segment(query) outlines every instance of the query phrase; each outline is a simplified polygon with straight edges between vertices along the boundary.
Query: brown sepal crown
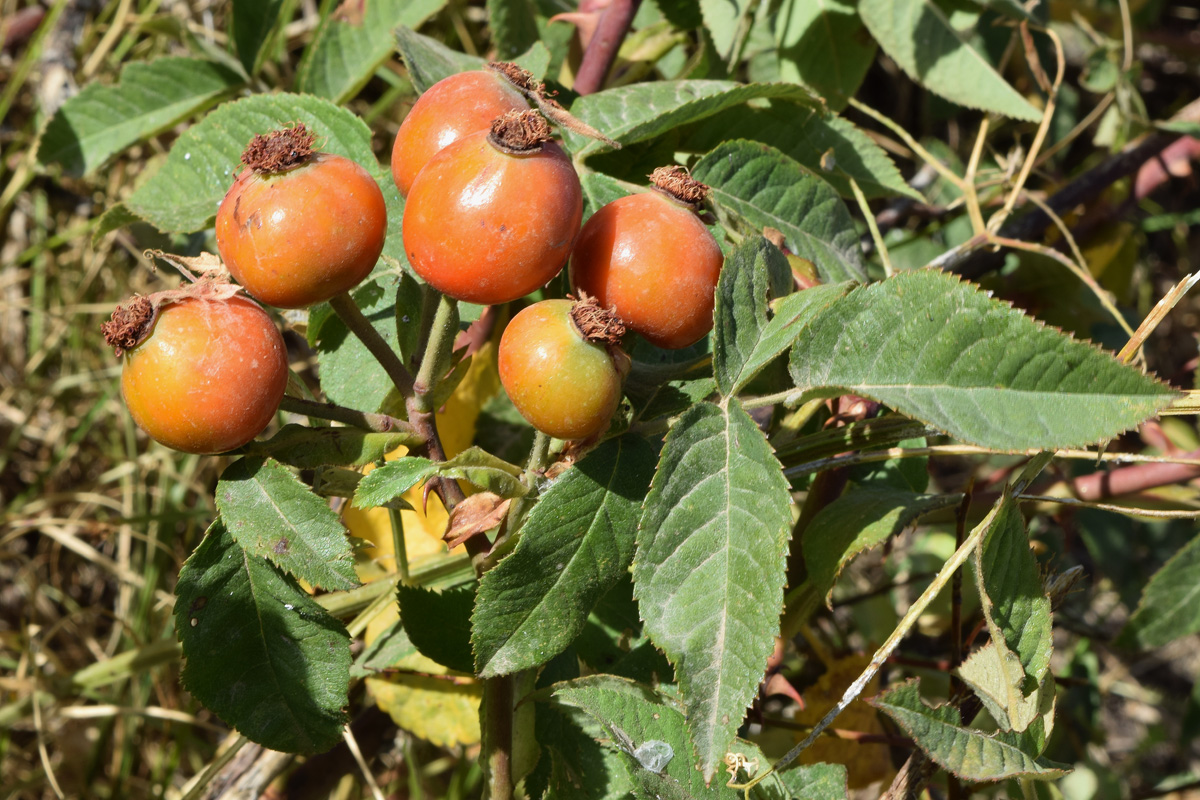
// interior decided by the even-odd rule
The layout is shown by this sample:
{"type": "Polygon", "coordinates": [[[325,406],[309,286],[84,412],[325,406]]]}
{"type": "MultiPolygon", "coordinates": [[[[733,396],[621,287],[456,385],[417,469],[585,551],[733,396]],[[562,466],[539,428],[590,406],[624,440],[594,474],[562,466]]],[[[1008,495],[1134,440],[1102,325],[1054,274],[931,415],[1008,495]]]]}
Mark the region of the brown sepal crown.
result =
{"type": "Polygon", "coordinates": [[[242,155],[242,163],[257,173],[263,174],[283,171],[307,161],[314,153],[315,135],[302,123],[295,124],[269,133],[256,135],[247,146],[242,155]]]}

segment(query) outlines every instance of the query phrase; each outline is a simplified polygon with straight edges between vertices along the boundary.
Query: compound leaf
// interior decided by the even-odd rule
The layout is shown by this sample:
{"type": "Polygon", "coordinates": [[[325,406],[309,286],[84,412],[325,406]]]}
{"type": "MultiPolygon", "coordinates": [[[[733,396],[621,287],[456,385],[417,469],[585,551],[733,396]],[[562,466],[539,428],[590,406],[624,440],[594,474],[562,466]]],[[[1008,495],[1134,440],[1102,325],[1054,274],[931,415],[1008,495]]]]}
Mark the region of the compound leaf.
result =
{"type": "Polygon", "coordinates": [[[792,274],[783,254],[760,235],[748,238],[727,257],[721,271],[716,292],[713,339],[713,366],[717,384],[724,395],[733,394],[753,378],[757,371],[746,370],[747,364],[768,326],[768,303],[773,297],[791,290],[792,274]]]}
{"type": "Polygon", "coordinates": [[[646,632],[676,668],[694,745],[706,781],[711,779],[725,754],[756,691],[779,628],[778,612],[782,604],[786,550],[791,520],[789,488],[763,434],[734,398],[721,405],[698,403],[682,415],[669,432],[641,519],[634,568],[635,591],[646,632]]]}
{"type": "Polygon", "coordinates": [[[836,300],[813,320],[792,349],[790,370],[798,388],[818,394],[851,392],[872,397],[907,415],[929,423],[962,440],[1003,451],[1076,447],[1110,438],[1135,425],[1169,404],[1177,394],[1164,384],[1118,361],[1106,352],[1047,327],[946,273],[914,270],[854,291],[836,300]]]}
{"type": "Polygon", "coordinates": [[[182,684],[203,704],[251,740],[276,751],[304,753],[321,753],[340,742],[348,703],[350,638],[345,628],[299,587],[295,580],[265,560],[247,554],[218,519],[181,570],[176,590],[175,625],[185,656],[182,684]]]}
{"type": "Polygon", "coordinates": [[[396,30],[395,35],[398,51],[408,70],[409,76],[417,90],[422,93],[438,81],[453,74],[484,67],[484,59],[464,54],[451,49],[431,38],[419,34],[407,27],[402,26],[396,30]]]}

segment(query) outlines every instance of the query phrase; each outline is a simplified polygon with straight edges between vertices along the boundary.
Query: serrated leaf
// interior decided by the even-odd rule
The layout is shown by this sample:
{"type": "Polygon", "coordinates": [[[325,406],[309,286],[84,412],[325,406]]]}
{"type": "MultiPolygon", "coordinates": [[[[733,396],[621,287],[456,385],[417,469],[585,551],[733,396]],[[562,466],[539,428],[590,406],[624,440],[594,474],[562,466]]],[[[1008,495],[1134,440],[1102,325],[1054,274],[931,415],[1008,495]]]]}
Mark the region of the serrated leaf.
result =
{"type": "Polygon", "coordinates": [[[1029,540],[1018,503],[1006,493],[1002,499],[1000,509],[975,555],[977,584],[988,628],[994,643],[1004,650],[1013,652],[1034,686],[1040,684],[1048,668],[1053,649],[1050,600],[1045,593],[1037,561],[1029,548],[1029,540]]]}
{"type": "Polygon", "coordinates": [[[283,0],[233,0],[229,34],[239,60],[248,74],[254,74],[261,61],[260,52],[276,25],[283,0]]]}
{"type": "Polygon", "coordinates": [[[60,163],[68,174],[79,177],[93,171],[113,155],[138,141],[158,133],[199,111],[244,82],[244,77],[225,66],[201,58],[163,57],[150,62],[131,62],[122,69],[118,85],[112,86],[90,83],[63,104],[48,123],[36,155],[41,165],[60,163]]]}
{"type": "MultiPolygon", "coordinates": [[[[634,84],[608,90],[578,98],[571,106],[570,113],[624,145],[656,137],[669,130],[696,121],[756,98],[779,98],[816,107],[817,102],[805,88],[792,84],[773,83],[761,84],[742,84],[730,81],[698,80],[681,80],[634,84]]],[[[566,133],[565,137],[572,152],[579,157],[610,149],[607,144],[572,133],[566,133]]]]}
{"type": "Polygon", "coordinates": [[[758,373],[745,369],[769,322],[767,305],[774,297],[785,294],[792,287],[792,275],[787,260],[780,251],[761,236],[747,237],[725,260],[716,289],[713,337],[713,369],[718,388],[727,396],[735,393],[758,373]]]}
{"type": "Polygon", "coordinates": [[[314,586],[329,590],[351,589],[359,585],[353,566],[353,554],[346,532],[337,515],[326,503],[280,464],[270,459],[245,457],[234,462],[223,473],[216,490],[216,505],[230,534],[252,555],[263,557],[314,586]]]}
{"type": "Polygon", "coordinates": [[[866,34],[853,2],[845,0],[784,0],[777,17],[776,32],[781,78],[807,85],[824,97],[833,110],[840,110],[857,91],[874,60],[876,45],[866,34]]]}
{"type": "Polygon", "coordinates": [[[919,678],[914,678],[871,699],[871,703],[891,717],[933,761],[962,779],[975,782],[992,781],[1018,777],[1046,780],[1058,779],[1068,771],[1066,767],[1030,755],[1023,750],[1024,739],[1020,734],[1001,732],[990,734],[962,727],[958,710],[948,704],[932,708],[924,703],[919,696],[919,678]]]}
{"type": "Polygon", "coordinates": [[[422,93],[441,79],[460,72],[481,68],[485,64],[484,59],[458,52],[431,38],[419,34],[407,27],[402,26],[395,31],[396,46],[408,70],[409,76],[417,90],[422,93]]]}
{"type": "Polygon", "coordinates": [[[413,456],[408,456],[385,463],[373,470],[359,481],[355,494],[354,505],[361,508],[383,506],[402,495],[414,486],[428,479],[434,472],[434,462],[424,458],[413,456]]]}
{"type": "Polygon", "coordinates": [[[724,406],[700,403],[683,414],[668,434],[640,524],[634,568],[635,592],[646,631],[676,668],[695,747],[706,780],[711,779],[733,738],[756,691],[779,628],[778,612],[782,605],[785,557],[791,520],[789,488],[764,436],[738,402],[730,398],[724,406]]]}
{"type": "Polygon", "coordinates": [[[1025,675],[1018,656],[1007,648],[1000,648],[991,642],[970,655],[957,671],[958,675],[975,693],[994,720],[1005,730],[1021,732],[1027,730],[1034,721],[1053,713],[1054,693],[1053,675],[1047,674],[1038,688],[1027,696],[1024,691],[1025,675]]]}
{"type": "MultiPolygon", "coordinates": [[[[611,748],[603,746],[585,732],[576,721],[576,717],[587,717],[584,713],[577,710],[537,703],[535,728],[543,747],[543,758],[548,760],[545,779],[546,787],[542,800],[627,800],[633,788],[619,754],[611,748]]],[[[544,768],[539,761],[538,772],[544,768]]],[[[533,792],[532,797],[540,796],[533,792]]]]}
{"type": "Polygon", "coordinates": [[[835,299],[843,295],[853,287],[850,283],[837,284],[824,284],[784,296],[772,304],[773,315],[767,325],[762,327],[751,351],[746,357],[740,372],[744,379],[738,382],[740,386],[745,384],[776,358],[784,353],[803,332],[806,325],[835,299]]]}
{"type": "Polygon", "coordinates": [[[1200,535],[1176,552],[1171,558],[1147,583],[1137,608],[1124,627],[1118,640],[1123,646],[1149,648],[1162,646],[1178,638],[1200,631],[1200,602],[1195,601],[1200,593],[1200,535]]]}
{"type": "Polygon", "coordinates": [[[394,31],[401,25],[414,28],[445,6],[447,0],[370,0],[370,2],[341,6],[345,11],[325,15],[300,63],[296,78],[297,91],[329,99],[340,104],[354,96],[367,82],[379,66],[391,57],[394,47],[394,31]]]}
{"type": "MultiPolygon", "coordinates": [[[[706,797],[731,799],[739,796],[720,779],[707,784],[700,771],[694,768],[688,737],[688,720],[675,703],[646,686],[610,676],[598,675],[555,684],[553,700],[556,705],[580,709],[599,722],[612,746],[617,749],[635,787],[635,795],[644,798],[676,798],[683,800],[706,797]]],[[[757,749],[747,743],[730,741],[729,750],[757,756],[757,749]]]]}
{"type": "Polygon", "coordinates": [[[729,109],[702,121],[685,132],[680,148],[688,151],[706,153],[730,139],[747,139],[771,145],[795,160],[815,175],[827,181],[844,197],[853,197],[849,179],[853,177],[868,198],[899,195],[922,201],[921,195],[909,186],[886,152],[849,121],[797,103],[774,101],[767,106],[729,109]]]}
{"type": "Polygon", "coordinates": [[[853,488],[823,508],[810,522],[803,539],[803,549],[808,581],[830,606],[836,580],[846,565],[862,552],[882,544],[928,512],[956,505],[962,498],[957,495],[924,495],[882,486],[862,486],[853,488]]]}
{"type": "Polygon", "coordinates": [[[269,456],[278,462],[301,469],[314,469],[321,465],[360,466],[377,461],[400,446],[419,443],[419,437],[409,432],[374,432],[348,427],[312,428],[297,424],[287,424],[268,440],[253,442],[245,448],[245,454],[252,455],[269,456]]]}
{"type": "Polygon", "coordinates": [[[725,142],[705,156],[693,167],[692,177],[710,186],[718,206],[744,217],[757,231],[768,225],[781,231],[791,252],[813,262],[825,284],[848,280],[865,281],[866,275],[859,248],[859,237],[848,211],[837,193],[825,182],[809,173],[790,157],[768,145],[744,140],[725,142]]]}
{"type": "Polygon", "coordinates": [[[934,93],[966,107],[990,111],[1020,120],[1039,121],[1043,114],[1010,86],[969,40],[969,32],[961,29],[968,20],[978,21],[978,13],[962,13],[969,8],[957,0],[860,0],[858,8],[862,20],[883,49],[912,79],[934,93]]]}
{"type": "Polygon", "coordinates": [[[517,548],[483,576],[472,622],[476,670],[484,677],[506,674],[542,664],[566,648],[584,627],[587,617],[599,599],[626,573],[632,557],[641,502],[647,492],[655,464],[655,453],[644,439],[626,435],[603,443],[561,476],[541,496],[523,527],[517,548]]]}
{"type": "Polygon", "coordinates": [[[218,519],[182,568],[176,590],[175,627],[184,651],[183,685],[204,705],[252,741],[283,752],[320,753],[339,743],[347,715],[351,640],[345,628],[277,567],[244,551],[218,519]]]}
{"type": "Polygon", "coordinates": [[[471,447],[446,462],[434,462],[418,457],[408,457],[392,461],[379,467],[363,478],[356,491],[354,504],[361,508],[386,505],[413,487],[437,476],[467,481],[480,488],[506,498],[522,496],[528,493],[528,488],[520,482],[521,469],[476,447],[471,447]]]}
{"type": "Polygon", "coordinates": [[[397,588],[401,620],[409,639],[421,654],[449,669],[469,674],[473,672],[470,617],[475,600],[474,586],[464,586],[437,592],[424,588],[400,584],[397,588]]]}
{"type": "Polygon", "coordinates": [[[317,135],[322,150],[351,158],[373,174],[382,175],[372,149],[370,130],[361,119],[349,111],[316,97],[285,94],[260,94],[223,104],[182,134],[175,142],[164,165],[125,201],[128,209],[164,232],[190,233],[210,227],[220,202],[233,182],[244,149],[254,135],[269,132],[297,122],[303,123],[317,135]]]}
{"type": "Polygon", "coordinates": [[[537,42],[539,36],[533,3],[529,0],[487,0],[486,6],[493,47],[496,51],[498,60],[510,60],[524,52],[537,42]]]}
{"type": "Polygon", "coordinates": [[[948,274],[925,270],[902,273],[868,287],[860,288],[837,300],[813,320],[792,350],[790,370],[798,389],[841,394],[851,392],[879,400],[906,415],[925,421],[964,441],[1003,451],[1065,448],[1091,444],[1129,429],[1168,405],[1177,394],[1167,386],[1133,368],[1120,364],[1110,354],[1045,326],[948,274]]]}
{"type": "Polygon", "coordinates": [[[706,30],[710,33],[718,54],[723,60],[728,61],[732,54],[743,15],[753,12],[756,5],[749,0],[698,0],[706,30]]]}

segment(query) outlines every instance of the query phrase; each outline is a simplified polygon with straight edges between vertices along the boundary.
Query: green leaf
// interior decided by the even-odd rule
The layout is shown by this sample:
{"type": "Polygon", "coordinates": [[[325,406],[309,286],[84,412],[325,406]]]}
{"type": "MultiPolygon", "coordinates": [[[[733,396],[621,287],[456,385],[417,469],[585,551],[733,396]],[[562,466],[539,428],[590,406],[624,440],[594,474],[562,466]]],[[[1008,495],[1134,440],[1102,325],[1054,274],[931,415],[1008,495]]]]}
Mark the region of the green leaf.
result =
{"type": "Polygon", "coordinates": [[[216,490],[216,505],[230,534],[252,555],[266,558],[283,569],[317,587],[330,590],[349,589],[359,585],[353,566],[353,554],[346,532],[335,512],[287,469],[273,460],[248,457],[233,462],[223,473],[216,490]]]}
{"type": "Polygon", "coordinates": [[[844,800],[848,796],[846,767],[841,764],[821,763],[796,767],[776,773],[788,792],[788,798],[804,798],[804,800],[844,800]]]}
{"type": "Polygon", "coordinates": [[[585,725],[603,736],[597,725],[583,712],[577,709],[540,702],[535,707],[535,729],[543,749],[542,757],[535,772],[525,783],[530,797],[541,797],[545,800],[628,800],[632,787],[620,755],[612,748],[603,746],[583,729],[585,725]],[[545,793],[540,795],[531,780],[544,770],[545,793]]]}
{"type": "Polygon", "coordinates": [[[852,291],[819,314],[792,349],[790,370],[798,388],[832,394],[851,392],[879,400],[906,415],[925,421],[964,441],[1003,451],[1077,447],[1115,436],[1164,408],[1177,395],[1173,390],[1088,343],[1076,341],[943,272],[922,270],[902,273],[884,281],[852,291]]]}
{"type": "Polygon", "coordinates": [[[487,0],[486,6],[493,47],[495,48],[498,60],[510,61],[527,50],[538,42],[539,36],[534,6],[531,0],[487,0]]]}
{"type": "Polygon", "coordinates": [[[709,152],[730,139],[747,139],[771,145],[798,162],[812,173],[828,182],[844,197],[852,196],[849,179],[854,178],[865,195],[870,198],[900,195],[922,200],[921,195],[910,187],[885,151],[848,120],[790,102],[775,101],[766,106],[729,109],[702,121],[685,132],[680,148],[692,152],[709,152]]]}
{"type": "Polygon", "coordinates": [[[978,21],[978,10],[961,0],[860,0],[858,10],[862,20],[883,49],[911,78],[934,93],[966,107],[990,111],[1020,120],[1039,121],[1043,114],[1012,88],[970,41],[970,30],[978,21]]]}
{"type": "Polygon", "coordinates": [[[484,67],[484,59],[464,54],[454,50],[433,39],[416,33],[412,30],[402,26],[395,33],[398,51],[408,70],[409,76],[417,90],[422,93],[440,80],[453,74],[484,67]]]}
{"type": "Polygon", "coordinates": [[[435,470],[434,462],[421,457],[407,456],[387,463],[378,467],[362,478],[357,487],[354,498],[354,506],[362,508],[384,506],[434,474],[435,470]]]}
{"type": "Polygon", "coordinates": [[[768,325],[768,304],[773,297],[784,294],[791,289],[792,275],[786,259],[780,251],[761,236],[752,236],[743,241],[726,259],[719,276],[715,300],[713,342],[713,367],[717,385],[724,395],[733,395],[757,374],[745,368],[768,325]]]}
{"type": "Polygon", "coordinates": [[[782,606],[785,560],[791,521],[791,499],[788,486],[763,434],[735,399],[722,406],[700,403],[683,414],[668,434],[640,524],[634,568],[635,591],[647,633],[676,668],[695,747],[706,780],[711,779],[735,735],[749,703],[754,698],[779,627],[778,613],[782,606]]]}
{"type": "Polygon", "coordinates": [[[176,590],[175,627],[184,651],[183,685],[197,700],[251,740],[273,750],[303,753],[321,753],[339,743],[347,716],[351,640],[345,628],[298,586],[297,582],[266,561],[245,553],[218,519],[182,568],[176,590]]]}
{"type": "MultiPolygon", "coordinates": [[[[44,165],[60,163],[68,174],[78,177],[92,172],[114,154],[139,141],[163,131],[206,107],[244,82],[244,77],[225,66],[201,59],[177,57],[163,57],[150,62],[132,61],[122,69],[119,82],[115,87],[91,82],[63,104],[48,123],[37,151],[38,161],[44,165]]],[[[209,213],[215,214],[215,205],[209,213]]]]}
{"type": "Polygon", "coordinates": [[[359,484],[354,503],[358,507],[369,507],[386,505],[414,486],[436,476],[468,481],[479,488],[507,498],[523,496],[529,491],[520,481],[521,469],[476,447],[470,447],[451,460],[440,463],[417,457],[408,457],[389,462],[372,471],[359,484]]]}
{"type": "Polygon", "coordinates": [[[746,358],[740,372],[745,378],[738,383],[743,386],[776,358],[785,352],[802,333],[809,322],[835,299],[842,296],[852,288],[852,283],[824,284],[784,296],[773,303],[773,315],[767,325],[762,327],[752,350],[746,358]]]}
{"type": "Polygon", "coordinates": [[[1177,552],[1150,580],[1144,590],[1137,608],[1126,624],[1117,641],[1123,646],[1147,648],[1160,647],[1178,638],[1200,631],[1200,602],[1195,601],[1200,594],[1200,536],[1197,536],[1177,552]]]}
{"type": "MultiPolygon", "coordinates": [[[[392,382],[372,354],[338,317],[331,315],[318,325],[314,345],[317,355],[322,390],[330,402],[368,412],[381,411],[395,392],[392,382]]],[[[351,292],[351,296],[378,333],[394,350],[398,349],[398,334],[395,319],[397,281],[390,277],[369,278],[351,292]]]]}
{"type": "Polygon", "coordinates": [[[371,133],[365,123],[350,111],[315,97],[284,94],[256,95],[220,106],[185,132],[176,140],[164,165],[129,197],[126,204],[130,210],[162,231],[189,233],[210,227],[220,203],[234,180],[243,151],[254,135],[278,129],[295,122],[303,123],[316,134],[323,150],[351,158],[373,174],[383,176],[371,147],[371,133]]]}
{"type": "Polygon", "coordinates": [[[350,9],[341,15],[336,11],[323,18],[299,65],[296,78],[297,91],[329,99],[340,104],[356,95],[380,66],[391,57],[394,47],[394,33],[400,24],[414,28],[445,6],[447,0],[371,0],[360,4],[347,4],[339,8],[350,9]]]}
{"type": "Polygon", "coordinates": [[[397,619],[372,641],[355,660],[350,670],[351,678],[361,678],[374,676],[382,671],[395,666],[405,659],[417,653],[417,649],[409,639],[401,621],[397,619]]]}
{"type": "Polygon", "coordinates": [[[839,111],[857,91],[874,60],[876,43],[867,36],[853,3],[846,0],[785,0],[781,5],[776,24],[776,36],[781,76],[785,80],[802,83],[824,97],[832,110],[839,111]]]}
{"type": "Polygon", "coordinates": [[[740,140],[724,143],[702,158],[692,169],[693,177],[711,187],[718,206],[742,216],[756,232],[769,225],[781,231],[791,252],[813,262],[825,284],[849,280],[866,281],[866,275],[859,248],[859,237],[848,211],[838,195],[828,184],[804,170],[797,162],[769,145],[740,140]]]}
{"type": "Polygon", "coordinates": [[[722,60],[728,61],[731,57],[743,16],[754,11],[753,7],[757,5],[749,0],[698,0],[706,30],[710,33],[717,52],[722,60]]]}
{"type": "Polygon", "coordinates": [[[482,677],[501,675],[542,664],[566,648],[582,630],[595,603],[629,570],[641,503],[646,494],[655,465],[655,454],[646,441],[631,435],[605,441],[552,483],[531,511],[515,550],[483,576],[472,624],[477,670],[482,677]]]}
{"type": "MultiPolygon", "coordinates": [[[[553,699],[556,705],[580,709],[600,723],[611,745],[618,750],[635,788],[635,795],[644,798],[676,798],[683,800],[706,797],[733,799],[740,796],[724,785],[726,780],[714,780],[709,786],[689,754],[688,720],[675,703],[646,686],[610,676],[597,675],[556,684],[553,699]]],[[[728,750],[755,756],[760,755],[752,744],[730,741],[728,750]]]]}
{"type": "Polygon", "coordinates": [[[803,539],[803,551],[810,585],[831,604],[832,592],[837,579],[846,565],[861,553],[882,544],[927,513],[956,505],[962,498],[958,495],[923,495],[882,486],[864,486],[853,488],[823,508],[810,522],[803,539]]]}
{"type": "MultiPolygon", "coordinates": [[[[817,103],[807,90],[794,84],[771,83],[763,84],[741,84],[730,81],[698,80],[681,80],[642,83],[611,89],[577,99],[571,106],[570,113],[624,145],[656,137],[671,129],[702,119],[757,98],[781,98],[816,107],[817,103]]],[[[568,132],[565,137],[572,152],[579,157],[610,149],[608,144],[568,132]]]]}
{"type": "Polygon", "coordinates": [[[248,74],[255,74],[261,62],[260,53],[275,28],[283,0],[233,0],[230,24],[230,37],[239,60],[248,74]]]}
{"type": "Polygon", "coordinates": [[[998,647],[1016,654],[1022,667],[1034,686],[1040,684],[1048,669],[1053,649],[1050,600],[1045,593],[1037,561],[1030,549],[1029,540],[1018,503],[1006,494],[1002,497],[1000,509],[975,555],[975,569],[982,605],[990,634],[998,647]]]}
{"type": "Polygon", "coordinates": [[[268,456],[286,465],[302,469],[314,469],[320,465],[360,466],[377,461],[401,445],[411,445],[420,440],[414,434],[407,432],[371,432],[349,427],[335,427],[313,428],[297,424],[287,424],[268,440],[253,442],[244,449],[244,453],[250,455],[268,456]]]}
{"type": "Polygon", "coordinates": [[[1048,780],[1057,779],[1068,771],[1064,766],[1032,756],[1024,750],[1025,741],[1021,735],[1004,732],[989,734],[962,727],[958,710],[946,704],[932,709],[922,701],[919,695],[919,679],[914,678],[868,701],[893,719],[933,761],[962,779],[974,782],[992,781],[1018,777],[1048,780]]]}
{"type": "Polygon", "coordinates": [[[423,588],[400,584],[397,589],[402,623],[409,639],[421,654],[452,670],[469,674],[473,672],[473,660],[470,637],[471,633],[470,616],[475,600],[475,586],[463,586],[438,592],[423,588]]]}

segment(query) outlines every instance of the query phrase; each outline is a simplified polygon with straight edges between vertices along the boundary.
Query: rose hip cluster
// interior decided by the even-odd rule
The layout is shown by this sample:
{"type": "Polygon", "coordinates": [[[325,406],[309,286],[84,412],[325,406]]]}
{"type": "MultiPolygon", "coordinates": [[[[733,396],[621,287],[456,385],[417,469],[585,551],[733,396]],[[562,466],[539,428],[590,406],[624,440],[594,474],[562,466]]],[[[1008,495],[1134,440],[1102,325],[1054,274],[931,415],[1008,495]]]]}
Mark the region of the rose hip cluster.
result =
{"type": "MultiPolygon", "coordinates": [[[[561,439],[584,439],[604,432],[618,406],[630,362],[619,346],[628,329],[663,348],[685,348],[711,330],[716,282],[723,260],[719,246],[698,216],[707,189],[675,166],[654,171],[653,190],[620,198],[598,210],[581,229],[583,198],[578,174],[530,99],[557,119],[566,117],[526,71],[496,63],[483,70],[450,76],[426,90],[402,123],[391,156],[392,175],[405,201],[403,244],[412,269],[432,287],[454,299],[487,305],[511,302],[545,286],[567,263],[575,300],[547,300],[529,305],[511,320],[500,339],[500,379],[518,411],[538,430],[561,439]]],[[[279,333],[261,306],[204,279],[191,287],[135,300],[119,308],[104,329],[109,342],[125,355],[121,388],[135,421],[156,440],[186,452],[218,453],[247,444],[270,422],[287,384],[286,351],[279,333]]],[[[383,195],[369,173],[347,158],[314,151],[312,135],[298,125],[253,140],[243,156],[244,167],[218,209],[215,238],[227,270],[251,297],[279,308],[300,308],[331,299],[353,288],[370,273],[381,254],[388,220],[383,195]]]]}

